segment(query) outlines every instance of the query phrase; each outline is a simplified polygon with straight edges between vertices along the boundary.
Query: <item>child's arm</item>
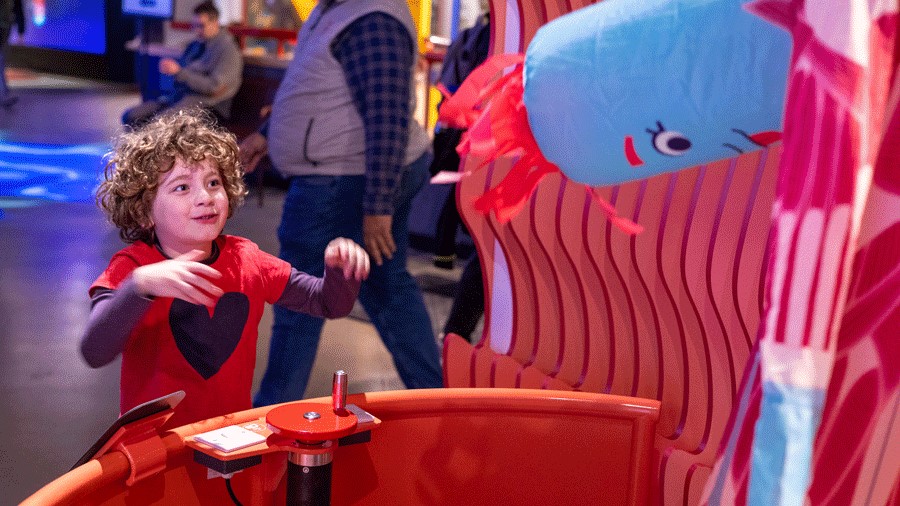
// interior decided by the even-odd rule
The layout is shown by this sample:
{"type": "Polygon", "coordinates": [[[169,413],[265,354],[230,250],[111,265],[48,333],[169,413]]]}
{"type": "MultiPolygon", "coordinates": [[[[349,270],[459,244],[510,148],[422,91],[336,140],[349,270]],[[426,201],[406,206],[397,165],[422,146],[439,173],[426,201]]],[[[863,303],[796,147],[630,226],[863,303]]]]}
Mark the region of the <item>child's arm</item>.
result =
{"type": "Polygon", "coordinates": [[[116,290],[99,290],[93,294],[91,311],[87,327],[81,342],[81,353],[90,367],[97,368],[112,362],[119,353],[124,349],[128,336],[149,308],[152,300],[141,296],[137,291],[133,279],[129,278],[116,290]]]}
{"type": "Polygon", "coordinates": [[[217,299],[225,293],[208,279],[220,279],[221,273],[209,266],[198,262],[204,257],[204,253],[198,250],[194,250],[172,259],[139,267],[132,274],[137,292],[145,296],[178,298],[193,304],[214,307],[217,299]]]}
{"type": "Polygon", "coordinates": [[[149,308],[153,297],[175,297],[199,305],[215,306],[215,299],[223,295],[223,291],[206,278],[218,278],[222,275],[213,268],[195,261],[202,256],[201,252],[193,251],[177,258],[139,267],[115,290],[102,290],[92,294],[92,307],[86,331],[81,341],[81,353],[89,365],[95,369],[109,363],[124,350],[129,335],[149,308]]]}
{"type": "Polygon", "coordinates": [[[339,238],[330,242],[325,252],[325,272],[323,278],[317,278],[293,269],[284,291],[276,304],[297,312],[301,312],[324,318],[339,318],[347,315],[351,311],[359,291],[361,281],[368,276],[370,266],[368,256],[359,245],[349,239],[339,238]]]}

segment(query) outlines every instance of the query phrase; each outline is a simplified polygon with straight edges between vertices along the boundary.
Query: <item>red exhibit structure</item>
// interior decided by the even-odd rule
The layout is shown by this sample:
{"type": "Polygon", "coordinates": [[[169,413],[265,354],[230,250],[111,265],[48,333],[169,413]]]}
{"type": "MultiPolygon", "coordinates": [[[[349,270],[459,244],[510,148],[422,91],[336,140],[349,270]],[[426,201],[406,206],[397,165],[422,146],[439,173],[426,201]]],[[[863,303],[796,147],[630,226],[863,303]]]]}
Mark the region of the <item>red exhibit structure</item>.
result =
{"type": "Polygon", "coordinates": [[[582,392],[552,392],[518,389],[437,389],[348,395],[346,407],[338,410],[325,398],[249,410],[159,433],[147,427],[160,426],[171,414],[171,408],[124,426],[105,447],[107,451],[57,479],[26,500],[23,505],[236,504],[252,505],[349,504],[566,504],[603,505],[641,504],[646,501],[653,437],[659,409],[658,401],[582,392]],[[237,427],[266,437],[259,443],[226,453],[193,437],[225,427],[237,427]]]}

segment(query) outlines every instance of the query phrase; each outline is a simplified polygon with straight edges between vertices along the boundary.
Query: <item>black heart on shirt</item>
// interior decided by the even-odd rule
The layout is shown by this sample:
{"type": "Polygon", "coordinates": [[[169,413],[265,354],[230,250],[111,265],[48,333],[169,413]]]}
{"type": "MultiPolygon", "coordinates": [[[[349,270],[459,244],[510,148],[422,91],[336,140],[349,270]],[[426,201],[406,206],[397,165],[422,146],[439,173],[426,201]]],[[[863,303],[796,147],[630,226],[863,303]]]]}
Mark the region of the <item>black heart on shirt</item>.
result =
{"type": "Polygon", "coordinates": [[[189,303],[180,299],[174,299],[169,312],[169,322],[177,347],[187,361],[204,379],[208,379],[217,373],[235,350],[240,340],[248,318],[250,305],[248,297],[242,293],[230,292],[223,295],[218,301],[211,318],[207,307],[189,303]]]}

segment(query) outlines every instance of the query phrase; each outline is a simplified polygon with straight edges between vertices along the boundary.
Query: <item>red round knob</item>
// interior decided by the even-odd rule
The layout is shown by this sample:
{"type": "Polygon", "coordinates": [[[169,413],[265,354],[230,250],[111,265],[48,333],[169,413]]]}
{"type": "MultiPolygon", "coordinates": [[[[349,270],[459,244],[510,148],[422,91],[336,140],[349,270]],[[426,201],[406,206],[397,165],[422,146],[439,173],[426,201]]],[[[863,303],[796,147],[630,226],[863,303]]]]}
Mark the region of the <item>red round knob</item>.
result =
{"type": "Polygon", "coordinates": [[[269,411],[266,416],[266,420],[272,431],[280,436],[297,440],[308,443],[338,439],[351,434],[355,431],[358,421],[356,415],[346,411],[339,415],[334,412],[331,405],[316,403],[295,403],[277,407],[269,411]]]}

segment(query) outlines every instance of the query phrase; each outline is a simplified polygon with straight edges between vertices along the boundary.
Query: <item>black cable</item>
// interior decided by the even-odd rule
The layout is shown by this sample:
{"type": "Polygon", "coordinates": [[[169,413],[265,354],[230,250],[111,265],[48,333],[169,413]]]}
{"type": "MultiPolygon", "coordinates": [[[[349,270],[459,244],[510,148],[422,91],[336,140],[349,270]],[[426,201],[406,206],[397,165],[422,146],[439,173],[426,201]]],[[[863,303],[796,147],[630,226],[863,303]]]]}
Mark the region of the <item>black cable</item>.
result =
{"type": "Polygon", "coordinates": [[[230,478],[225,478],[224,480],[229,495],[232,500],[236,506],[242,506],[242,504],[237,498],[231,485],[230,478]]]}

